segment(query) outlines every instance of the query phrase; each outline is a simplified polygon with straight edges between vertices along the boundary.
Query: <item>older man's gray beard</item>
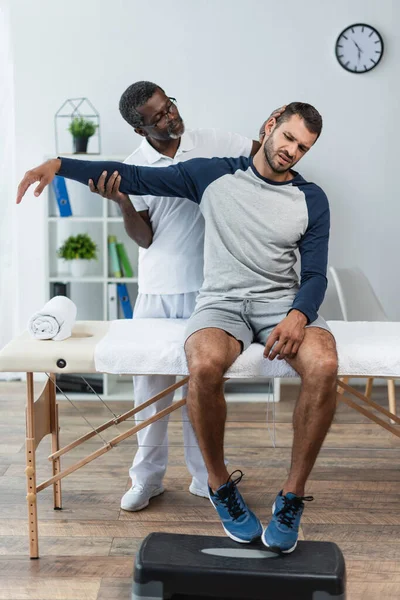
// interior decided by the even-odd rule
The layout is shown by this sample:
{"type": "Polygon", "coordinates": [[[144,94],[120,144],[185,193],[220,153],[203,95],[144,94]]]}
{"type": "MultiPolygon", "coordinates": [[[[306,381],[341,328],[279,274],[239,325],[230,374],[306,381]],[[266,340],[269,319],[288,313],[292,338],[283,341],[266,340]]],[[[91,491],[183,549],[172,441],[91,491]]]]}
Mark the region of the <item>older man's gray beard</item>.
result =
{"type": "Polygon", "coordinates": [[[168,128],[168,134],[171,140],[172,139],[179,139],[183,134],[185,130],[185,126],[183,120],[182,120],[180,124],[181,126],[180,130],[177,133],[173,131],[168,128]]]}

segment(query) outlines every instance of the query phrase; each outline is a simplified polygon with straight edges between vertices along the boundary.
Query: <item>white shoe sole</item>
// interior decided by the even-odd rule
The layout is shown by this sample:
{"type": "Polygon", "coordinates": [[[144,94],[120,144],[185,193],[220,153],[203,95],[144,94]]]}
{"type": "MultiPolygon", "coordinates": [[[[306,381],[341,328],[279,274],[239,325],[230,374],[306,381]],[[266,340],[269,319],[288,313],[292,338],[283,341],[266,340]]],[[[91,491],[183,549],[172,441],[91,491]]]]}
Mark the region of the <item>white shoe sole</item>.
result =
{"type": "MultiPolygon", "coordinates": [[[[259,539],[260,535],[255,537],[250,540],[245,540],[238,538],[228,531],[223,524],[222,522],[221,524],[227,536],[234,541],[240,543],[245,544],[249,544],[253,542],[254,540],[259,539]]],[[[218,513],[213,501],[209,495],[208,496],[208,497],[210,501],[217,513],[218,515],[218,513]]]]}
{"type": "Polygon", "coordinates": [[[120,508],[125,511],[130,512],[136,512],[142,510],[148,506],[149,504],[151,499],[160,495],[165,492],[163,488],[159,488],[159,489],[153,492],[144,503],[138,506],[133,508],[126,505],[123,506],[122,501],[120,508]]]}
{"type": "Polygon", "coordinates": [[[208,491],[204,490],[201,489],[196,487],[192,484],[191,483],[189,487],[189,491],[192,495],[199,496],[197,497],[209,498],[209,496],[208,491]]]}
{"type": "MultiPolygon", "coordinates": [[[[269,546],[264,537],[266,532],[266,528],[261,536],[261,540],[264,546],[271,549],[272,548],[273,549],[277,547],[271,546],[269,546]]],[[[279,549],[280,552],[284,554],[289,554],[293,552],[296,549],[297,545],[297,540],[293,547],[288,550],[281,550],[279,549]]],[[[272,508],[272,514],[274,514],[275,510],[275,502],[272,508]]]]}

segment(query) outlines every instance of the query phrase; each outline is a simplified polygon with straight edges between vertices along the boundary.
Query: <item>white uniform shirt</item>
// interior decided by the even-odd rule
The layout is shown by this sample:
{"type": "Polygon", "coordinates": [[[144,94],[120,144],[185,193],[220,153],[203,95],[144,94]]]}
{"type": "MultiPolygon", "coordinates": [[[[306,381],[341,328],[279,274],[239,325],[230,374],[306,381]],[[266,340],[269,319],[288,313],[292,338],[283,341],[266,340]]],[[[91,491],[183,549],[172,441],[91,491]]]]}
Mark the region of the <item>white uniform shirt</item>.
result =
{"type": "MultiPolygon", "coordinates": [[[[136,211],[149,211],[153,232],[153,241],[148,249],[139,248],[139,293],[146,294],[166,295],[187,293],[199,290],[203,281],[204,220],[197,204],[186,199],[171,197],[139,196],[130,196],[136,211]]],[[[139,166],[164,167],[194,158],[231,157],[250,156],[253,141],[241,135],[210,129],[187,130],[183,135],[177,152],[174,158],[162,155],[144,139],[140,146],[123,162],[139,166]]]]}

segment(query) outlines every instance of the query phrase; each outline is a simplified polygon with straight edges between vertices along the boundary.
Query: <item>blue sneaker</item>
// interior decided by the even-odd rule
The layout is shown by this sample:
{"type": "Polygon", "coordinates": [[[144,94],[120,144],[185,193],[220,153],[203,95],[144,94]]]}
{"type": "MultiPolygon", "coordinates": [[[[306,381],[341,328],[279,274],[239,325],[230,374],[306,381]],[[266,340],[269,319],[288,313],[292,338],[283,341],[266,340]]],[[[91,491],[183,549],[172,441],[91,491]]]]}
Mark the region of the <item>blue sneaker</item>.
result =
{"type": "Polygon", "coordinates": [[[252,511],[250,511],[236,486],[241,480],[244,474],[240,471],[235,471],[230,476],[226,484],[219,487],[214,494],[209,487],[209,494],[210,500],[217,512],[222,522],[222,525],[226,533],[232,540],[242,543],[249,543],[258,538],[260,538],[263,530],[261,522],[252,511]],[[235,480],[231,477],[236,473],[240,474],[235,480]]]}
{"type": "Polygon", "coordinates": [[[311,496],[307,497],[299,497],[292,493],[287,493],[284,497],[281,491],[278,495],[273,506],[272,512],[273,516],[272,520],[262,535],[262,541],[265,546],[275,551],[286,553],[290,553],[294,551],[297,545],[300,521],[304,508],[304,501],[311,501],[315,499],[311,496]]]}

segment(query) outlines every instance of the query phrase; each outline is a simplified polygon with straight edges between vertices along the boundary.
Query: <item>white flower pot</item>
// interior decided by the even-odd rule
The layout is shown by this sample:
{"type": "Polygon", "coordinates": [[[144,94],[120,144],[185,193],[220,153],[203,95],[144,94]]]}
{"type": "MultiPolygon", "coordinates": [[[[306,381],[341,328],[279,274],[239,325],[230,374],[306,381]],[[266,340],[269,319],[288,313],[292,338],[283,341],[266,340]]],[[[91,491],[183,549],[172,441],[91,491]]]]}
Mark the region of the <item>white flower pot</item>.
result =
{"type": "Polygon", "coordinates": [[[69,262],[71,262],[70,270],[71,268],[71,274],[72,276],[77,278],[82,277],[86,274],[89,268],[89,265],[91,261],[86,259],[75,259],[69,262]]]}

